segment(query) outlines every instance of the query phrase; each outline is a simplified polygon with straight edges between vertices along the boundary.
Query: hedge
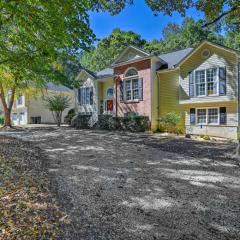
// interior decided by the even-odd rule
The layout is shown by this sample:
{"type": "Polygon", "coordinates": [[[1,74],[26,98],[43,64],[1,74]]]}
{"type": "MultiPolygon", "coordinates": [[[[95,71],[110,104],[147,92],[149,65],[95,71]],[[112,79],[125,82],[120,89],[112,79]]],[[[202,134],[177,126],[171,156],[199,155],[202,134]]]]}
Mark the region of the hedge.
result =
{"type": "Polygon", "coordinates": [[[99,115],[97,124],[93,127],[90,124],[91,120],[91,116],[89,115],[78,115],[73,118],[73,119],[71,123],[71,126],[78,129],[88,129],[92,128],[106,130],[119,130],[135,132],[143,132],[147,130],[149,130],[150,125],[149,118],[145,116],[141,116],[121,117],[114,117],[111,115],[99,115]]]}

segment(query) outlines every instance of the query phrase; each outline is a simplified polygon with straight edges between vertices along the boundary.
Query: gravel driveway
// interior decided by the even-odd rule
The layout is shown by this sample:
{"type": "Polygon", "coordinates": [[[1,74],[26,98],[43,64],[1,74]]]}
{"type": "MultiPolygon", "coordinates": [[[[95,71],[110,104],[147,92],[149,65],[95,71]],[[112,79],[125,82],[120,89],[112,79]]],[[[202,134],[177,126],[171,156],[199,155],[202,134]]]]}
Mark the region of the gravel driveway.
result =
{"type": "Polygon", "coordinates": [[[31,141],[43,150],[43,161],[47,162],[53,189],[57,192],[59,200],[63,203],[72,219],[71,229],[66,230],[65,239],[102,240],[154,239],[163,240],[191,240],[240,239],[240,168],[236,161],[230,158],[236,147],[232,143],[200,142],[181,138],[159,137],[143,134],[117,133],[111,132],[74,130],[65,128],[60,130],[48,129],[33,130],[13,135],[27,141],[31,141]]]}

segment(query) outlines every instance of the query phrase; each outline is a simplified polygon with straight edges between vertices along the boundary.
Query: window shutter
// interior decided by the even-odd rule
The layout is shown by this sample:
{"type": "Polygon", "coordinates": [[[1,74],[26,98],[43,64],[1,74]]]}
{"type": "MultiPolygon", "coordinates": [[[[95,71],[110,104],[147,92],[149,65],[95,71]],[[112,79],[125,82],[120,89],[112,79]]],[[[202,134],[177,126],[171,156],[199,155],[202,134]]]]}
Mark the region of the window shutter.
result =
{"type": "Polygon", "coordinates": [[[227,116],[226,107],[220,107],[220,124],[226,124],[227,122],[227,116]]]}
{"type": "Polygon", "coordinates": [[[189,75],[189,95],[190,97],[194,97],[194,72],[190,72],[189,75]]]}
{"type": "Polygon", "coordinates": [[[143,78],[139,78],[139,100],[143,100],[143,78]]]}
{"type": "Polygon", "coordinates": [[[93,105],[93,87],[90,87],[90,105],[93,105]]]}
{"type": "Polygon", "coordinates": [[[219,95],[226,95],[226,67],[220,67],[219,70],[219,95]]]}
{"type": "Polygon", "coordinates": [[[82,105],[81,102],[81,88],[79,88],[78,91],[78,102],[81,106],[82,105]]]}
{"type": "Polygon", "coordinates": [[[191,108],[190,111],[190,124],[192,125],[196,123],[196,112],[195,108],[191,108]]]}
{"type": "Polygon", "coordinates": [[[123,80],[120,80],[120,102],[123,102],[124,100],[124,85],[123,80]]]}

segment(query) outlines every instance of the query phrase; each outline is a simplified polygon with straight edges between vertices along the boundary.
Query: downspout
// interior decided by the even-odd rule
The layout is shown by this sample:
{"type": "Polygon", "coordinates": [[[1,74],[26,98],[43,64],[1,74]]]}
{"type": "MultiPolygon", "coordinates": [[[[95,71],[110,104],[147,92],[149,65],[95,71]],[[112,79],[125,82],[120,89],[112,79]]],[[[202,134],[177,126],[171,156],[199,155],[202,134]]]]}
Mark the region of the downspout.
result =
{"type": "Polygon", "coordinates": [[[159,125],[160,111],[160,78],[158,72],[156,72],[157,76],[157,92],[158,106],[158,131],[159,129],[159,125]]]}
{"type": "Polygon", "coordinates": [[[237,70],[238,82],[237,80],[238,86],[237,88],[238,92],[238,137],[237,135],[239,144],[240,146],[240,128],[239,130],[240,126],[240,64],[237,58],[237,70]]]}
{"type": "Polygon", "coordinates": [[[115,115],[117,118],[118,114],[117,115],[118,111],[118,104],[117,103],[118,99],[117,96],[118,98],[117,91],[117,79],[114,75],[115,92],[115,115]]]}

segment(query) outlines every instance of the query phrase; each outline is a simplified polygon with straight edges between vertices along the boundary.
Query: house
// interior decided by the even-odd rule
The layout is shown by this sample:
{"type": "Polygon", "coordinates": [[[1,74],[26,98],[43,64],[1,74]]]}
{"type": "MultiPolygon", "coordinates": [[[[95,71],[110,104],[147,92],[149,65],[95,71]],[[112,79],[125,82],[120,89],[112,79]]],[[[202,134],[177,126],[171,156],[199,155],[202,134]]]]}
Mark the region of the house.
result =
{"type": "Polygon", "coordinates": [[[239,65],[240,52],[208,41],[203,41],[196,49],[189,48],[157,56],[149,54],[133,46],[127,47],[112,64],[111,68],[106,69],[96,73],[91,72],[87,70],[82,70],[79,75],[79,78],[83,83],[81,87],[76,93],[78,105],[78,110],[80,114],[88,114],[92,116],[92,123],[96,122],[99,114],[111,114],[115,116],[142,115],[149,116],[152,131],[159,128],[159,118],[169,112],[175,111],[181,115],[181,124],[189,134],[200,134],[238,139],[239,119],[238,111],[239,65]]]}
{"type": "Polygon", "coordinates": [[[16,100],[14,103],[11,115],[12,122],[14,125],[35,124],[55,123],[51,112],[46,108],[46,104],[45,99],[50,96],[62,94],[71,97],[70,107],[63,112],[62,121],[64,121],[64,118],[67,114],[70,109],[75,108],[74,91],[62,85],[58,85],[53,83],[47,83],[45,89],[32,88],[22,94],[17,96],[16,100]]]}

